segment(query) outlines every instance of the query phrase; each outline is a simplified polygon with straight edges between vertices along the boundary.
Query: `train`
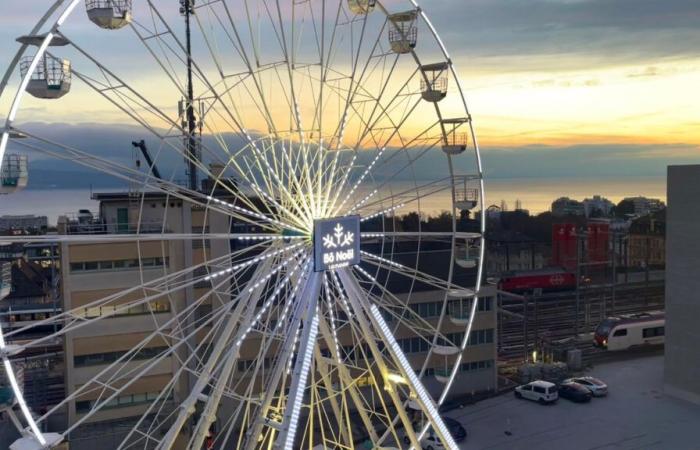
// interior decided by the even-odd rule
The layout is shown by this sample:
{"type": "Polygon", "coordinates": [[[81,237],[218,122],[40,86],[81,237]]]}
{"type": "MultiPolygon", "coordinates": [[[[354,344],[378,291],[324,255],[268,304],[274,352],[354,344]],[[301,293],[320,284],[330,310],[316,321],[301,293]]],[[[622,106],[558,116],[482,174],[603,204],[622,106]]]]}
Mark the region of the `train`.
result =
{"type": "Polygon", "coordinates": [[[539,289],[543,292],[549,292],[573,290],[576,289],[576,275],[562,268],[546,268],[541,269],[522,271],[513,271],[504,273],[499,280],[497,285],[499,290],[515,293],[529,293],[539,289]]]}
{"type": "Polygon", "coordinates": [[[594,333],[594,345],[611,351],[626,350],[632,347],[647,345],[659,345],[664,343],[665,339],[665,313],[661,311],[630,314],[607,318],[599,324],[594,333]]]}

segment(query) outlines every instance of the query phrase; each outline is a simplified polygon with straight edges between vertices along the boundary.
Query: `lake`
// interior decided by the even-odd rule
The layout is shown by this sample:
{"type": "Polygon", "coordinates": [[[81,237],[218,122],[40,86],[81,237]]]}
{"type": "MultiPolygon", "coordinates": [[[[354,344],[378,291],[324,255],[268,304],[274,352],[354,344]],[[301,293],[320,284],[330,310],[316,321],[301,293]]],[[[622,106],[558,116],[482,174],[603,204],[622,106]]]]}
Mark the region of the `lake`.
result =
{"type": "MultiPolygon", "coordinates": [[[[500,205],[503,199],[510,209],[514,209],[516,200],[520,200],[523,209],[528,209],[532,214],[549,210],[552,200],[562,196],[566,196],[580,200],[595,195],[601,195],[616,203],[625,197],[644,196],[666,200],[666,176],[650,176],[648,177],[632,177],[580,179],[534,178],[503,179],[495,178],[486,180],[487,205],[500,205]]],[[[15,215],[24,214],[47,215],[50,223],[55,224],[58,216],[68,213],[74,213],[81,209],[89,209],[96,212],[99,203],[90,199],[91,193],[89,189],[69,189],[35,190],[29,189],[12,195],[0,196],[0,215],[15,215]]],[[[431,197],[431,201],[422,205],[424,211],[430,214],[434,214],[449,208],[449,194],[445,193],[431,197]]],[[[115,189],[102,189],[98,192],[112,191],[115,189]]],[[[395,186],[398,191],[404,186],[395,186]]]]}

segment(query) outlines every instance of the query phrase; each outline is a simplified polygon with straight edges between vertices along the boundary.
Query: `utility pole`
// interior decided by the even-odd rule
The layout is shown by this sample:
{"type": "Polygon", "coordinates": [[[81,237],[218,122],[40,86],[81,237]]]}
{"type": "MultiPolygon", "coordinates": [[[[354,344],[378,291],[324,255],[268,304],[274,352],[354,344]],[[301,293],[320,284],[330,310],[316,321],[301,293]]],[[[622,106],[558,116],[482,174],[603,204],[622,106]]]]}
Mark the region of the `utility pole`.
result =
{"type": "Polygon", "coordinates": [[[193,75],[193,67],[191,41],[191,15],[194,14],[194,6],[195,0],[180,0],[180,13],[185,17],[186,33],[187,73],[187,90],[185,102],[185,109],[187,132],[186,146],[187,148],[187,164],[188,186],[190,190],[198,191],[198,177],[197,172],[198,152],[196,139],[197,127],[194,110],[193,75]]]}

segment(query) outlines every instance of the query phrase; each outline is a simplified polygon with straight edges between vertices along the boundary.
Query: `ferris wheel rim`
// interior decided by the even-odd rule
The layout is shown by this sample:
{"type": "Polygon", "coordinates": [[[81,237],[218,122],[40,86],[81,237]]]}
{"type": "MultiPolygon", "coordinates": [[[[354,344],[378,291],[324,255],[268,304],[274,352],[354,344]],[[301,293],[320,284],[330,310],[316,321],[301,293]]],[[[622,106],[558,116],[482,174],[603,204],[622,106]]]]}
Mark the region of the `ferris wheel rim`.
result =
{"type": "MultiPolygon", "coordinates": [[[[423,11],[414,0],[411,1],[420,13],[424,20],[428,25],[433,35],[438,41],[443,51],[444,56],[448,59],[451,72],[458,86],[461,98],[464,105],[465,111],[468,111],[465,98],[463,94],[461,84],[455,68],[445,48],[436,31],[423,11]]],[[[481,168],[480,153],[476,140],[476,136],[473,131],[473,125],[470,119],[469,126],[472,132],[472,138],[475,144],[475,152],[478,162],[478,173],[479,181],[481,186],[480,193],[482,211],[481,242],[481,256],[480,261],[483,261],[483,257],[485,246],[483,233],[485,220],[483,212],[484,199],[483,178],[483,172],[481,168]]],[[[5,150],[11,127],[14,120],[14,115],[12,111],[16,112],[20,102],[16,98],[11,109],[11,113],[6,120],[6,127],[2,137],[2,143],[0,143],[0,158],[5,150]]],[[[52,30],[57,31],[59,26],[70,13],[80,0],[73,0],[66,11],[63,13],[52,30]]],[[[449,273],[448,284],[451,284],[452,273],[453,273],[455,241],[454,236],[452,240],[451,261],[451,267],[449,273]]],[[[52,36],[48,34],[40,51],[34,58],[33,63],[35,63],[45,51],[52,36]]],[[[452,203],[453,237],[455,230],[455,216],[456,208],[454,202],[454,189],[452,193],[453,199],[452,203]]],[[[479,274],[475,291],[478,292],[481,281],[481,272],[483,263],[479,262],[479,274]]],[[[447,293],[443,300],[443,312],[440,321],[445,317],[444,310],[447,304],[447,293]]],[[[450,177],[454,179],[454,175],[451,162],[451,157],[448,155],[448,161],[450,161],[450,177]]],[[[31,77],[33,70],[29,70],[22,83],[26,85],[25,80],[31,77]]],[[[440,403],[441,403],[450,387],[446,387],[443,392],[446,392],[441,396],[440,403]]],[[[465,333],[465,344],[469,333],[465,333]]],[[[474,308],[476,304],[476,295],[473,302],[474,308]]],[[[427,357],[423,367],[423,371],[428,358],[427,357]]],[[[21,88],[19,92],[25,91],[21,88]]],[[[448,385],[451,386],[452,379],[448,385]]],[[[454,378],[454,371],[451,378],[454,378]]],[[[213,201],[210,198],[206,200],[213,201]]],[[[472,321],[470,319],[470,327],[472,321]]],[[[473,318],[473,314],[470,316],[473,318]]]]}

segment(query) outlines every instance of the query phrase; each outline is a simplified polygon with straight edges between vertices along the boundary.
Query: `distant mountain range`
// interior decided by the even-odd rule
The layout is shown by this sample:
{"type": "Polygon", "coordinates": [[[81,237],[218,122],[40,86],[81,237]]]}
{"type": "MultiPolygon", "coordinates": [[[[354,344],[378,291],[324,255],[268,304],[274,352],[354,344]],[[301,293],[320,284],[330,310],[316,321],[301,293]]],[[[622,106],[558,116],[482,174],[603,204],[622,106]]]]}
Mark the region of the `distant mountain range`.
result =
{"type": "MultiPolygon", "coordinates": [[[[700,151],[699,147],[683,144],[650,145],[616,144],[574,145],[563,147],[539,146],[526,146],[514,148],[482,148],[483,162],[487,177],[496,178],[582,178],[598,176],[622,177],[633,176],[654,176],[665,175],[667,164],[687,164],[700,162],[700,151]]],[[[151,139],[143,129],[126,125],[80,124],[76,125],[62,124],[32,123],[24,125],[24,129],[55,142],[88,151],[93,155],[100,156],[130,167],[134,167],[134,157],[144,160],[131,145],[132,140],[145,139],[151,152],[157,156],[157,165],[165,177],[184,178],[184,163],[181,156],[170,149],[163,149],[159,155],[158,140],[151,139]]],[[[30,155],[30,189],[95,187],[100,188],[123,186],[124,181],[83,166],[73,161],[50,156],[10,143],[9,152],[17,151],[30,155]]],[[[445,158],[438,149],[422,157],[419,164],[397,177],[397,181],[415,178],[428,180],[446,176],[445,158]]],[[[465,173],[473,173],[473,159],[465,156],[455,158],[456,169],[465,173]]],[[[408,158],[398,154],[391,168],[383,173],[377,172],[379,178],[406,164],[408,158]]],[[[241,147],[241,139],[232,134],[224,137],[228,146],[233,149],[241,147]]],[[[213,138],[205,136],[205,145],[215,146],[213,138]]],[[[27,144],[47,146],[28,139],[27,144]]],[[[369,152],[367,161],[358,160],[359,165],[369,164],[369,152]]],[[[59,147],[54,152],[63,152],[59,147]]]]}

